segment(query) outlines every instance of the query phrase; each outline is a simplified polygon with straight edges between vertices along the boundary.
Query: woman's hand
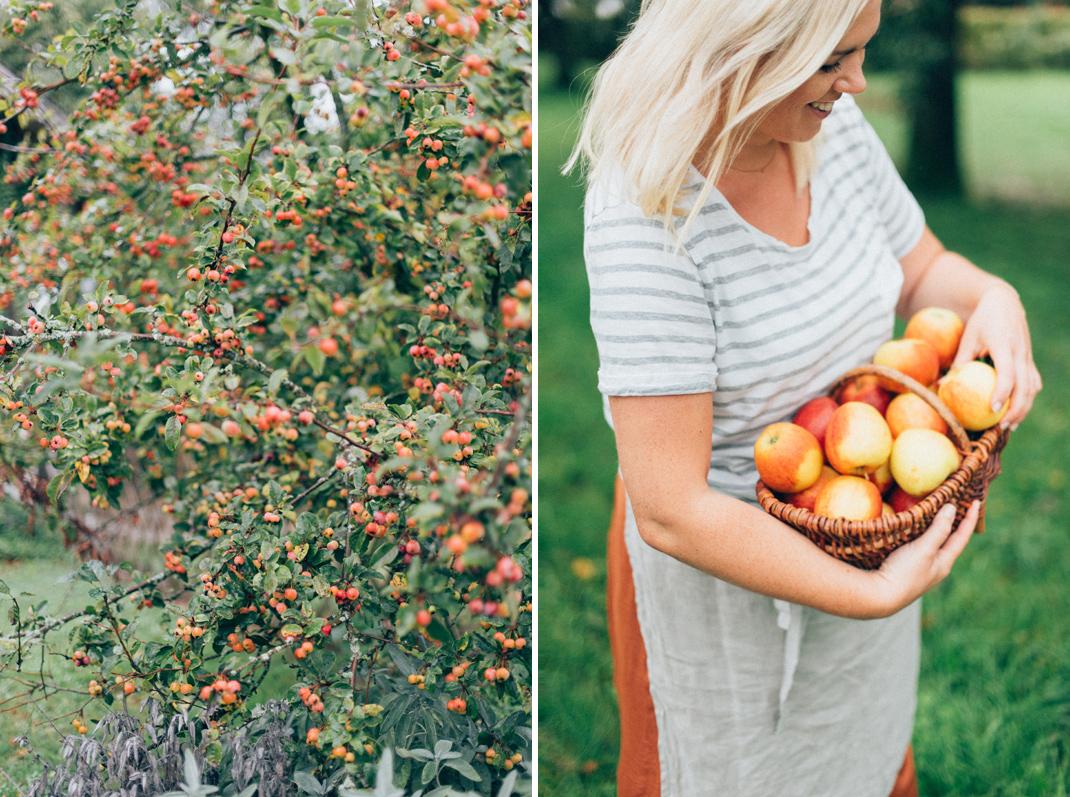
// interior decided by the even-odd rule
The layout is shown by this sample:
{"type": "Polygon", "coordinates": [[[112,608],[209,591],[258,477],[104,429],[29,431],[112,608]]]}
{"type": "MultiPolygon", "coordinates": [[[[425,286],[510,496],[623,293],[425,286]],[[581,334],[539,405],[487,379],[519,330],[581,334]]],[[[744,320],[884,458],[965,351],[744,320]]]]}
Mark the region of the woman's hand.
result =
{"type": "Polygon", "coordinates": [[[1035,397],[1042,387],[1042,380],[1033,360],[1030,337],[1024,310],[1016,292],[1011,286],[1000,281],[985,290],[967,322],[953,367],[986,355],[990,356],[997,374],[997,380],[992,400],[994,410],[1009,400],[1010,406],[1000,425],[1014,430],[1029,412],[1035,397]]]}
{"type": "Polygon", "coordinates": [[[971,538],[976,526],[980,509],[980,503],[975,500],[957,528],[952,530],[955,514],[955,504],[947,504],[938,512],[927,530],[919,537],[890,554],[874,575],[884,584],[890,614],[900,610],[914,601],[941,581],[950,573],[952,566],[971,538]]]}

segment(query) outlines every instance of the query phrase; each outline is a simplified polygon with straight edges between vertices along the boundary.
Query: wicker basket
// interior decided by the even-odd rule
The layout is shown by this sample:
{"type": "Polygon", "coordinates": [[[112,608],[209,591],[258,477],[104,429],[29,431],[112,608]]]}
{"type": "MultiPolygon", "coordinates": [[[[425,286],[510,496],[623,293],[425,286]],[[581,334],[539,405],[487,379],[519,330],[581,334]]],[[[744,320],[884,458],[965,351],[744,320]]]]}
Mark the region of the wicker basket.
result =
{"type": "Polygon", "coordinates": [[[984,503],[989,483],[1000,472],[1000,453],[1010,434],[997,426],[971,437],[937,396],[915,380],[885,366],[865,365],[847,372],[828,391],[833,398],[849,382],[860,376],[873,374],[898,384],[917,394],[935,409],[948,425],[950,437],[963,456],[960,466],[934,491],[918,504],[906,511],[868,521],[855,521],[821,516],[783,502],[759,480],[756,486],[757,499],[765,511],[797,529],[831,555],[864,569],[876,569],[891,551],[915,538],[925,531],[939,509],[949,501],[956,504],[956,524],[961,520],[974,500],[980,500],[982,513],[977,528],[978,533],[983,530],[984,503]]]}

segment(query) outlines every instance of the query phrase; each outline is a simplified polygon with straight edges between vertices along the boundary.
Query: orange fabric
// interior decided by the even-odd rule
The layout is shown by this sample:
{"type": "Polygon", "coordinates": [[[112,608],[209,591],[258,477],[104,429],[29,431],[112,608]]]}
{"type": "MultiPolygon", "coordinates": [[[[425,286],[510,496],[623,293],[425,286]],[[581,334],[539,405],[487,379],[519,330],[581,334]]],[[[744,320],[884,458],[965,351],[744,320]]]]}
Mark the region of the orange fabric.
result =
{"type": "Polygon", "coordinates": [[[918,797],[918,785],[912,746],[908,746],[905,759],[889,797],[918,797]]]}
{"type": "MultiPolygon", "coordinates": [[[[625,494],[623,484],[618,474],[615,487],[614,506],[608,538],[607,557],[607,618],[614,669],[613,679],[618,698],[621,732],[620,750],[617,772],[618,797],[657,797],[660,793],[660,766],[656,718],[650,694],[646,652],[637,615],[633,576],[624,538],[625,510],[625,494]]],[[[909,745],[904,761],[889,797],[918,797],[918,785],[912,749],[909,745]]]]}
{"type": "Polygon", "coordinates": [[[624,537],[625,511],[625,492],[618,474],[615,490],[614,508],[609,532],[607,556],[607,618],[614,669],[613,679],[618,698],[621,730],[620,752],[617,773],[618,797],[654,797],[660,793],[660,763],[658,753],[657,728],[653,702],[650,695],[646,653],[637,615],[633,577],[624,537]]]}

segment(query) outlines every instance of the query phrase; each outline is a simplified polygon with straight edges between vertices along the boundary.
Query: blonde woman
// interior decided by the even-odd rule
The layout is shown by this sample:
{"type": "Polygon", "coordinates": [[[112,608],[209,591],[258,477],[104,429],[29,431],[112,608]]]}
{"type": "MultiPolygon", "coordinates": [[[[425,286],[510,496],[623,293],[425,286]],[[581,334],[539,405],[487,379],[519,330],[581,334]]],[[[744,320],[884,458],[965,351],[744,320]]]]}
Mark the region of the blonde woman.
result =
{"type": "Polygon", "coordinates": [[[600,355],[599,382],[616,435],[621,477],[620,515],[610,539],[610,626],[622,720],[619,795],[880,797],[916,793],[910,751],[919,657],[919,598],[947,575],[975,528],[976,505],[954,531],[951,517],[941,514],[918,540],[900,549],[877,571],[863,571],[836,560],[755,506],[752,446],[763,426],[786,418],[892,336],[893,319],[932,305],[952,308],[968,321],[957,361],[990,354],[1000,377],[993,401],[1011,403],[1004,422],[1013,428],[1025,417],[1040,386],[1023,309],[1013,288],[942,247],[852,99],[865,88],[862,60],[880,21],[880,0],[647,0],[629,36],[599,72],[573,161],[586,166],[585,252],[591,288],[591,320],[600,355]]]}

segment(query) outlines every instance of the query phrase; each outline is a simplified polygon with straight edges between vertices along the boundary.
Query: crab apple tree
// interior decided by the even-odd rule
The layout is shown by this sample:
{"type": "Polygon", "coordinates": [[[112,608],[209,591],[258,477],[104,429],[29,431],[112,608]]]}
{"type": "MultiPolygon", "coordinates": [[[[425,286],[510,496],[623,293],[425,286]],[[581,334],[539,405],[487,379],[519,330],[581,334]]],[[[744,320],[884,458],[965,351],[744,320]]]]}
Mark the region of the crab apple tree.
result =
{"type": "MultiPolygon", "coordinates": [[[[200,717],[219,730],[240,728],[258,712],[258,691],[269,670],[291,673],[292,767],[369,786],[385,750],[396,756],[395,780],[414,790],[429,787],[419,753],[447,739],[456,755],[435,763],[434,783],[487,794],[530,762],[531,690],[531,27],[525,0],[318,0],[161,2],[151,16],[134,0],[120,0],[87,26],[76,26],[35,52],[17,91],[0,99],[0,124],[38,113],[38,101],[60,85],[77,90],[78,106],[11,150],[3,176],[12,196],[0,223],[0,475],[49,474],[43,500],[61,518],[80,500],[102,511],[121,507],[128,484],[151,492],[173,525],[156,574],[92,560],[69,577],[89,581],[96,604],[63,618],[11,596],[18,630],[0,650],[0,666],[17,671],[33,655],[54,656],[85,675],[86,715],[99,715],[115,702],[153,698],[168,712],[200,717]],[[137,612],[154,605],[165,619],[152,642],[138,631],[137,612]]],[[[10,0],[0,33],[16,38],[47,14],[52,4],[10,0]]]]}

